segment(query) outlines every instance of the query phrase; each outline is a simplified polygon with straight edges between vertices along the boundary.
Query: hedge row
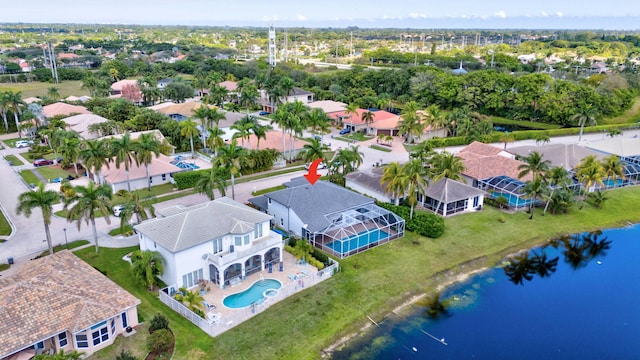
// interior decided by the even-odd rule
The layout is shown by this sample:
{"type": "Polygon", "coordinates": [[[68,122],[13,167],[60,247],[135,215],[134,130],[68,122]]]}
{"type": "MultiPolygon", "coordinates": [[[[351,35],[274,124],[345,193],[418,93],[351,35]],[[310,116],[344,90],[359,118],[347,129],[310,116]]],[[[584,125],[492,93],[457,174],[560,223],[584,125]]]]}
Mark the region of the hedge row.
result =
{"type": "Polygon", "coordinates": [[[378,203],[379,206],[393,212],[404,219],[405,219],[405,229],[430,238],[438,238],[444,233],[445,229],[444,219],[436,214],[424,211],[418,211],[414,210],[413,218],[410,220],[410,208],[406,206],[397,206],[387,203],[378,203]]]}
{"type": "Polygon", "coordinates": [[[178,173],[174,175],[174,179],[176,183],[178,189],[181,190],[195,187],[197,181],[205,174],[211,170],[207,169],[202,169],[204,170],[187,171],[178,173]]]}

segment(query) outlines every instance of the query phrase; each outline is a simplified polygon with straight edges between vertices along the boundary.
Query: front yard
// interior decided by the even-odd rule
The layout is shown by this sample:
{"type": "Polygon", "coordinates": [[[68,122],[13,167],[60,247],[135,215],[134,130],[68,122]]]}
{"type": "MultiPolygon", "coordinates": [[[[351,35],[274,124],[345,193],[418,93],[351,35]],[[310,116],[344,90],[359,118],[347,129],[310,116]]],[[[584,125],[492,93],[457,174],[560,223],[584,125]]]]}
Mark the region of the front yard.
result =
{"type": "Polygon", "coordinates": [[[143,301],[138,311],[147,320],[159,311],[169,317],[176,339],[176,359],[186,358],[189,351],[197,348],[215,358],[230,359],[256,358],[256,354],[272,359],[320,359],[320,351],[344,335],[357,331],[368,322],[367,315],[378,322],[394,308],[420,294],[434,292],[438,285],[459,273],[493,265],[505,256],[521,249],[531,247],[562,235],[607,227],[622,226],[632,222],[640,222],[640,213],[634,210],[640,199],[640,187],[618,189],[608,193],[610,200],[604,204],[603,209],[596,209],[589,205],[571,208],[569,214],[541,216],[542,209],[536,209],[534,220],[528,220],[529,214],[522,212],[508,214],[489,207],[480,212],[445,218],[447,230],[440,239],[427,239],[411,233],[402,238],[341,261],[342,272],[328,280],[274,305],[267,311],[213,339],[205,334],[160,303],[155,293],[149,293],[129,274],[129,265],[121,260],[122,256],[133,249],[104,249],[97,255],[90,249],[79,250],[79,255],[95,267],[107,271],[107,275],[143,301]]]}

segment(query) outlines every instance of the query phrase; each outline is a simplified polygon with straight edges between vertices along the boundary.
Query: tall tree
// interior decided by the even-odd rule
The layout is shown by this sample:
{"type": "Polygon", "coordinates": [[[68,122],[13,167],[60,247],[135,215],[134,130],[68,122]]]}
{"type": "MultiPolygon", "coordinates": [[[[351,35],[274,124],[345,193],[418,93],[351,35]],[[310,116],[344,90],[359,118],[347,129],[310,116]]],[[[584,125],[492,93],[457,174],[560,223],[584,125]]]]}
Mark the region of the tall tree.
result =
{"type": "Polygon", "coordinates": [[[536,151],[534,151],[527,156],[521,159],[524,163],[518,166],[519,173],[517,178],[522,178],[529,174],[531,174],[535,180],[535,178],[544,177],[544,174],[549,170],[550,164],[550,160],[544,160],[542,155],[536,151]]]}
{"type": "Polygon", "coordinates": [[[76,177],[79,176],[77,164],[80,158],[81,145],[81,141],[79,137],[75,132],[71,131],[67,132],[62,144],[61,151],[63,159],[66,164],[73,164],[76,177]]]}
{"type": "Polygon", "coordinates": [[[215,200],[215,191],[216,189],[220,192],[221,196],[226,196],[226,190],[227,186],[226,179],[226,175],[224,169],[217,167],[213,167],[202,174],[195,184],[195,190],[202,194],[206,195],[210,200],[215,200]]]}
{"type": "Polygon", "coordinates": [[[122,231],[126,225],[131,223],[131,220],[134,215],[136,216],[136,224],[155,216],[155,209],[153,205],[155,199],[153,196],[142,198],[140,197],[140,193],[136,191],[124,193],[125,201],[119,217],[120,217],[121,222],[120,226],[122,231]]]}
{"type": "Polygon", "coordinates": [[[164,269],[164,259],[160,253],[156,251],[143,251],[138,249],[133,252],[131,256],[132,269],[134,276],[143,282],[147,286],[149,291],[152,291],[155,284],[157,276],[162,276],[164,269]]]}
{"type": "Polygon", "coordinates": [[[231,176],[232,199],[235,199],[235,177],[240,171],[248,156],[248,151],[241,147],[237,146],[237,139],[232,139],[231,143],[219,149],[218,156],[214,159],[215,165],[225,167],[231,176]]]}
{"type": "Polygon", "coordinates": [[[358,117],[358,107],[357,103],[351,103],[346,106],[344,113],[346,115],[350,122],[350,130],[353,131],[353,123],[354,117],[358,117]]]}
{"type": "Polygon", "coordinates": [[[287,106],[283,106],[277,108],[275,112],[272,116],[271,123],[273,125],[277,125],[281,129],[282,135],[282,155],[283,159],[286,159],[286,138],[285,134],[287,129],[287,124],[289,116],[289,112],[287,106]]]}
{"type": "Polygon", "coordinates": [[[100,140],[89,140],[84,142],[80,150],[79,156],[86,169],[93,172],[97,178],[97,184],[103,184],[102,169],[105,165],[109,169],[110,150],[108,147],[107,142],[100,140]]]}
{"type": "Polygon", "coordinates": [[[571,118],[572,121],[576,121],[580,128],[579,141],[581,141],[585,125],[597,125],[597,120],[599,116],[598,109],[591,104],[587,104],[577,111],[571,118]]]}
{"type": "Polygon", "coordinates": [[[424,196],[426,188],[429,184],[427,179],[428,173],[422,163],[419,159],[413,159],[404,165],[402,171],[405,178],[407,188],[408,200],[411,208],[410,213],[410,219],[412,219],[414,210],[417,200],[417,195],[420,194],[424,196]]]}
{"type": "Polygon", "coordinates": [[[322,109],[318,108],[314,108],[307,114],[306,122],[309,126],[314,134],[317,135],[317,132],[326,132],[328,128],[330,119],[322,109]]]}
{"type": "Polygon", "coordinates": [[[318,138],[313,138],[310,142],[304,145],[302,154],[304,161],[308,162],[316,159],[320,159],[324,158],[324,150],[328,150],[328,146],[324,145],[318,138]]]}
{"type": "Polygon", "coordinates": [[[417,112],[418,106],[415,101],[409,101],[405,106],[405,107],[401,113],[401,120],[399,123],[399,131],[406,135],[406,141],[410,143],[415,141],[415,139],[421,135],[424,129],[424,126],[417,112]]]}
{"type": "Polygon", "coordinates": [[[180,129],[180,133],[184,138],[189,138],[190,142],[191,154],[192,152],[192,158],[195,158],[195,150],[193,140],[193,136],[198,136],[199,132],[197,125],[194,121],[189,118],[179,123],[180,129]]]}
{"type": "Polygon", "coordinates": [[[151,191],[151,180],[149,171],[150,169],[150,165],[153,159],[153,154],[157,159],[160,154],[161,142],[155,137],[153,133],[142,133],[139,137],[134,143],[134,147],[136,162],[139,164],[145,164],[146,175],[148,184],[148,190],[151,191]]]}
{"type": "Polygon", "coordinates": [[[110,224],[109,214],[110,214],[112,194],[111,189],[108,185],[96,185],[92,180],[85,186],[74,186],[75,193],[69,198],[65,199],[64,209],[68,210],[67,219],[69,222],[76,221],[79,230],[83,221],[87,224],[91,224],[95,246],[96,254],[99,250],[99,245],[97,231],[95,223],[96,214],[102,214],[108,224],[110,224]]]}
{"type": "Polygon", "coordinates": [[[7,113],[9,110],[9,98],[7,92],[4,92],[0,91],[0,113],[2,113],[5,128],[5,132],[8,133],[9,129],[9,127],[7,117],[7,113]]]}
{"type": "Polygon", "coordinates": [[[591,186],[595,184],[603,185],[603,179],[606,175],[603,169],[602,165],[593,155],[589,155],[582,160],[576,167],[576,176],[581,183],[585,184],[585,194],[591,192],[591,186]]]}
{"type": "Polygon", "coordinates": [[[41,209],[44,225],[46,238],[50,254],[54,254],[50,231],[51,218],[53,211],[53,206],[61,200],[61,196],[58,192],[50,190],[46,190],[44,184],[40,183],[38,187],[35,191],[28,191],[19,195],[18,200],[18,205],[16,210],[17,214],[23,214],[27,217],[31,216],[33,209],[37,208],[41,209]]]}
{"type": "Polygon", "coordinates": [[[242,79],[238,84],[239,104],[246,108],[246,114],[249,115],[249,108],[255,104],[255,100],[259,95],[259,93],[256,86],[247,79],[242,79]]]}
{"type": "Polygon", "coordinates": [[[625,179],[625,166],[618,156],[613,154],[603,159],[602,164],[602,169],[604,173],[608,179],[613,181],[614,186],[616,188],[618,179],[625,179]]]}
{"type": "Polygon", "coordinates": [[[405,193],[407,185],[402,166],[397,162],[391,162],[384,168],[382,176],[380,182],[385,188],[385,193],[389,193],[394,199],[394,204],[398,207],[400,199],[405,193]]]}
{"type": "Polygon", "coordinates": [[[534,179],[527,182],[526,183],[522,190],[523,190],[524,194],[532,197],[532,201],[529,203],[529,207],[530,215],[529,219],[532,220],[534,215],[533,208],[537,201],[538,197],[544,195],[548,189],[547,185],[543,181],[542,177],[534,177],[534,179]]]}
{"type": "Polygon", "coordinates": [[[207,139],[211,148],[213,149],[214,154],[217,154],[219,148],[225,145],[224,139],[221,137],[226,133],[216,125],[212,128],[208,129],[209,133],[209,137],[207,139]]]}
{"type": "Polygon", "coordinates": [[[135,149],[135,143],[131,140],[130,135],[127,131],[122,137],[112,139],[110,145],[111,151],[117,168],[119,169],[122,164],[125,168],[125,172],[127,183],[128,191],[132,191],[131,190],[129,175],[130,170],[135,159],[137,164],[137,160],[134,155],[135,149]]]}
{"type": "Polygon", "coordinates": [[[49,87],[47,90],[47,95],[50,99],[54,101],[58,101],[59,100],[61,96],[57,87],[49,87]]]}
{"type": "MultiPolygon", "coordinates": [[[[7,91],[5,97],[6,95],[6,99],[2,102],[4,102],[7,109],[13,113],[16,126],[16,128],[18,131],[20,127],[19,124],[19,115],[22,114],[22,109],[27,105],[22,99],[22,92],[17,92],[7,91]]],[[[21,136],[19,131],[20,138],[21,136]]]]}
{"type": "Polygon", "coordinates": [[[365,134],[369,134],[369,125],[373,122],[374,118],[374,116],[373,112],[369,111],[365,111],[362,115],[362,120],[364,121],[365,125],[365,134]]]}

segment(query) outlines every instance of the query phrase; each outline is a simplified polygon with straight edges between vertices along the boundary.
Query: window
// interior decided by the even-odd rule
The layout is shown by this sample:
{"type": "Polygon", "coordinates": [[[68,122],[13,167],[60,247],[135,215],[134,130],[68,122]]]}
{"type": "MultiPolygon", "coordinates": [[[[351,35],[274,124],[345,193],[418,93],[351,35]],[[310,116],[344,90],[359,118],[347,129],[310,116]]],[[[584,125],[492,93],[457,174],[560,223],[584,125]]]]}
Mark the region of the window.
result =
{"type": "Polygon", "coordinates": [[[268,198],[268,204],[271,204],[271,198],[268,198]]]}
{"type": "Polygon", "coordinates": [[[107,327],[106,326],[96,331],[92,332],[92,335],[93,345],[96,346],[109,339],[109,336],[107,327]]]}
{"type": "Polygon", "coordinates": [[[166,181],[166,174],[162,174],[162,181],[166,181]]]}
{"type": "Polygon", "coordinates": [[[44,349],[44,341],[43,341],[36,343],[35,346],[36,349],[44,349]]]}
{"type": "Polygon", "coordinates": [[[183,278],[183,286],[187,287],[188,288],[192,287],[198,284],[198,281],[204,278],[203,275],[203,271],[201,268],[190,273],[183,275],[182,280],[183,278]]]}
{"type": "Polygon", "coordinates": [[[149,177],[149,183],[153,183],[153,177],[149,177]]]}
{"type": "Polygon", "coordinates": [[[60,348],[67,346],[68,343],[67,334],[66,332],[61,332],[63,333],[58,334],[58,339],[59,347],[62,347],[60,348]]]}
{"type": "Polygon", "coordinates": [[[244,245],[248,245],[250,242],[250,235],[248,234],[246,235],[244,235],[244,245]]]}
{"type": "Polygon", "coordinates": [[[284,222],[282,218],[281,217],[280,222],[281,226],[285,225],[284,224],[284,222]]]}
{"type": "Polygon", "coordinates": [[[479,196],[475,196],[477,197],[474,197],[473,202],[473,207],[475,208],[479,206],[479,196]]]}
{"type": "Polygon", "coordinates": [[[257,224],[255,229],[254,232],[254,238],[259,238],[263,236],[262,225],[263,224],[257,224]]]}
{"type": "Polygon", "coordinates": [[[222,238],[218,238],[213,240],[213,254],[216,254],[223,251],[223,247],[222,238]]]}
{"type": "Polygon", "coordinates": [[[242,244],[242,236],[235,236],[234,238],[234,242],[236,246],[241,246],[242,244]]]}
{"type": "Polygon", "coordinates": [[[88,348],[88,343],[87,336],[84,334],[80,334],[76,335],[76,340],[77,348],[88,348]]]}
{"type": "Polygon", "coordinates": [[[122,326],[123,328],[127,328],[128,326],[127,312],[123,312],[121,315],[122,322],[122,326]]]}
{"type": "Polygon", "coordinates": [[[111,335],[114,335],[116,330],[115,321],[115,319],[111,319],[110,321],[110,325],[111,335]]]}

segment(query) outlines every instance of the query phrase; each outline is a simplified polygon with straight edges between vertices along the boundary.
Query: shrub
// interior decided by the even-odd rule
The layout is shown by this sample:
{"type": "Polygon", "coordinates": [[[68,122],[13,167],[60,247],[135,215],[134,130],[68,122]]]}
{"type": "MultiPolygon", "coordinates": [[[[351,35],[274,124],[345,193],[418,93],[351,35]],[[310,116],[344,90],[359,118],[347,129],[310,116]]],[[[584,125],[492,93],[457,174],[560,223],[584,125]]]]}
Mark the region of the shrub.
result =
{"type": "Polygon", "coordinates": [[[169,322],[167,318],[163,315],[159,313],[158,312],[151,320],[149,331],[154,332],[158,330],[167,329],[169,328],[169,322]]]}
{"type": "Polygon", "coordinates": [[[116,360],[138,360],[138,358],[137,358],[131,354],[128,350],[124,350],[124,348],[116,358],[116,360]]]}
{"type": "Polygon", "coordinates": [[[415,232],[423,236],[434,238],[440,237],[444,232],[445,228],[444,219],[436,214],[424,211],[414,211],[413,219],[409,219],[410,215],[410,208],[406,206],[397,206],[387,203],[378,203],[379,206],[393,212],[404,219],[405,219],[405,229],[409,231],[415,232]]]}
{"type": "Polygon", "coordinates": [[[155,331],[148,337],[147,342],[147,347],[148,351],[156,353],[161,353],[165,352],[169,350],[173,341],[172,335],[168,329],[160,329],[155,331]]]}
{"type": "Polygon", "coordinates": [[[179,190],[187,189],[192,188],[196,185],[196,182],[200,179],[203,174],[209,171],[207,168],[203,170],[181,172],[174,175],[174,179],[179,190]]]}

